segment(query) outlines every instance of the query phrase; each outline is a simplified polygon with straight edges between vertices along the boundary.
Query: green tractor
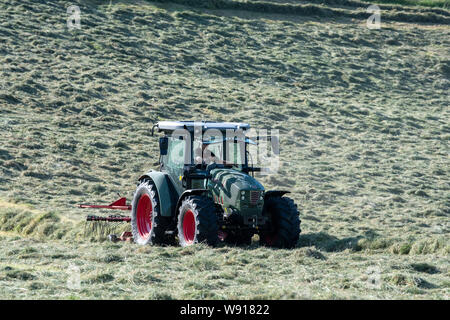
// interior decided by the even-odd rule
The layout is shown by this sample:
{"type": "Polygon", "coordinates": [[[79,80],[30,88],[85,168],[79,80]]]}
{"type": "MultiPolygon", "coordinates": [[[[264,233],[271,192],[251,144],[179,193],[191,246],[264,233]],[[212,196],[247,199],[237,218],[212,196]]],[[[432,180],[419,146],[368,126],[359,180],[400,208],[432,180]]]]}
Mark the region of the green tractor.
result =
{"type": "Polygon", "coordinates": [[[181,247],[203,242],[214,247],[219,241],[234,245],[249,245],[254,234],[258,234],[261,244],[272,247],[283,248],[294,248],[298,242],[300,231],[299,211],[293,200],[285,196],[288,191],[265,191],[264,187],[252,176],[254,171],[261,171],[249,162],[248,146],[255,143],[244,134],[251,128],[248,124],[180,121],[165,121],[157,123],[153,129],[164,134],[159,140],[160,153],[159,170],[152,170],[141,176],[131,204],[131,225],[134,242],[142,245],[151,244],[163,245],[175,244],[177,238],[181,247]],[[216,133],[205,138],[208,130],[216,133]],[[230,137],[229,132],[233,132],[234,136],[230,137]]]}

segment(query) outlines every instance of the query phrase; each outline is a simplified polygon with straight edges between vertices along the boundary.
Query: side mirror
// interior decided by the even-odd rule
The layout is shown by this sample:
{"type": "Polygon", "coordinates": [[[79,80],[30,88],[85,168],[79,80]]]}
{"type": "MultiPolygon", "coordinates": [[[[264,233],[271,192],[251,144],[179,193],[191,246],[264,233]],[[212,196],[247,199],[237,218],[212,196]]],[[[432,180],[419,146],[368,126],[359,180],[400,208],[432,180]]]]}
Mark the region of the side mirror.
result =
{"type": "Polygon", "coordinates": [[[162,137],[159,139],[160,155],[167,155],[168,147],[168,138],[166,137],[162,137]]]}

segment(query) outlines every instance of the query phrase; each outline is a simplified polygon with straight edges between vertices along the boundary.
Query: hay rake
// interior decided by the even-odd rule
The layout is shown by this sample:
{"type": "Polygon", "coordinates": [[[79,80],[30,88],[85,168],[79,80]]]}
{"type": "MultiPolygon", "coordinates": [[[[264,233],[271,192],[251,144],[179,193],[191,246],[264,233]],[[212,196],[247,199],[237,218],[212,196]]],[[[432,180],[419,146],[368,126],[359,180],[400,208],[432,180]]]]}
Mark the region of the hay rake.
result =
{"type": "MultiPolygon", "coordinates": [[[[132,237],[130,232],[123,232],[119,238],[115,234],[119,229],[121,225],[125,222],[129,223],[131,220],[131,216],[120,215],[116,215],[103,216],[93,215],[88,215],[86,218],[85,230],[84,231],[85,236],[91,235],[96,236],[100,236],[107,235],[111,241],[127,240],[132,237]]],[[[98,205],[82,204],[78,206],[81,208],[107,209],[116,210],[125,210],[130,211],[132,206],[126,203],[126,198],[122,197],[109,205],[98,205]]]]}

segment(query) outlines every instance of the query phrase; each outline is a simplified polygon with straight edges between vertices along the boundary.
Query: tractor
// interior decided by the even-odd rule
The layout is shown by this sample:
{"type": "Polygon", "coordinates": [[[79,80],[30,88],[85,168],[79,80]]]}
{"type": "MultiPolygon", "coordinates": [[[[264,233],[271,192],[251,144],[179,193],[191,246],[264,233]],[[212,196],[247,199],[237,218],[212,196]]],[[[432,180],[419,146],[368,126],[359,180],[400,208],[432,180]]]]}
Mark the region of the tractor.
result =
{"type": "Polygon", "coordinates": [[[279,248],[294,248],[298,242],[300,231],[300,221],[297,206],[292,199],[285,196],[289,191],[278,190],[268,191],[254,178],[254,173],[262,170],[252,165],[249,145],[257,143],[245,135],[251,127],[244,123],[228,123],[181,121],[160,121],[151,129],[163,134],[159,139],[159,169],[150,171],[139,177],[136,190],[131,205],[126,205],[124,197],[109,206],[84,206],[127,210],[131,210],[131,216],[123,219],[131,223],[132,237],[137,244],[169,245],[179,243],[182,247],[202,242],[214,247],[220,241],[233,245],[249,245],[254,235],[258,233],[261,245],[279,248]]]}

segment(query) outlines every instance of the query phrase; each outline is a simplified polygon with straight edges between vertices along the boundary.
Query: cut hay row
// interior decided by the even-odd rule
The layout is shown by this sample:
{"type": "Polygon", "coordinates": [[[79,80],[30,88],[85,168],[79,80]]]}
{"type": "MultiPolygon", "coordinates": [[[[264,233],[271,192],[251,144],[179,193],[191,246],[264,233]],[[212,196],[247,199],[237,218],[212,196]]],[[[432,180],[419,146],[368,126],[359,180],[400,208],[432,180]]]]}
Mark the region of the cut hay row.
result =
{"type": "Polygon", "coordinates": [[[446,16],[450,15],[449,7],[450,1],[434,1],[396,0],[383,0],[379,1],[363,0],[289,0],[233,0],[235,1],[252,3],[262,2],[280,4],[289,4],[291,5],[312,3],[334,7],[334,6],[341,7],[359,8],[364,9],[372,5],[377,5],[382,10],[392,10],[424,13],[429,12],[439,14],[446,16]]]}
{"type": "MultiPolygon", "coordinates": [[[[366,19],[370,16],[366,11],[366,6],[352,10],[341,8],[334,8],[321,4],[291,4],[260,1],[245,2],[234,0],[210,0],[206,1],[186,0],[157,0],[153,2],[164,3],[170,3],[204,9],[219,10],[239,10],[262,13],[275,14],[282,14],[306,16],[334,18],[343,18],[366,19]]],[[[450,19],[449,12],[445,9],[440,10],[418,9],[413,11],[410,9],[403,10],[402,7],[383,7],[382,16],[384,20],[389,21],[425,23],[450,24],[450,19]]]]}
{"type": "Polygon", "coordinates": [[[44,240],[60,240],[93,241],[102,241],[106,240],[109,234],[120,233],[129,227],[124,223],[87,223],[75,218],[71,218],[52,211],[48,212],[36,209],[28,205],[14,203],[6,201],[0,200],[0,231],[10,235],[16,235],[31,239],[44,240]]]}

